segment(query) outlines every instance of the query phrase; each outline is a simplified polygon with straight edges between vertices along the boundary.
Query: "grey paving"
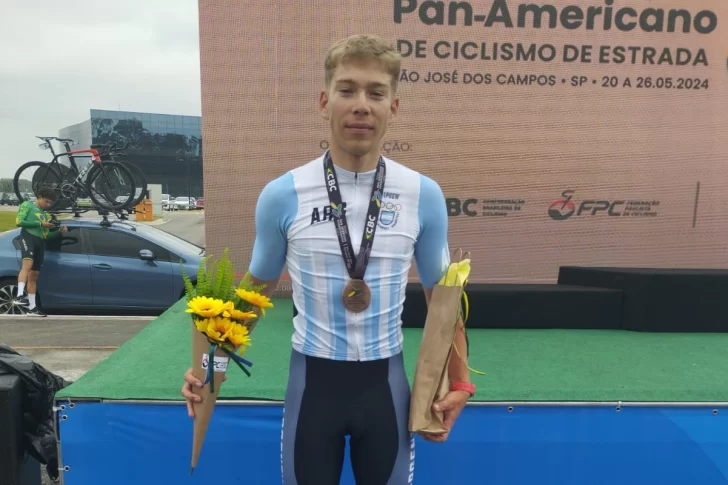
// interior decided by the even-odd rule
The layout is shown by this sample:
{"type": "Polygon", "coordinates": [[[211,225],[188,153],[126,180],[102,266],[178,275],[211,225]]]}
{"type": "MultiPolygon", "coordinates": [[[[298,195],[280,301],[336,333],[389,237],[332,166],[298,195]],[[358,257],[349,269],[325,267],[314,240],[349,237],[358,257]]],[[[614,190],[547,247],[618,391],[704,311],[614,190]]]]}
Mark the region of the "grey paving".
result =
{"type": "Polygon", "coordinates": [[[60,317],[50,316],[42,318],[21,316],[17,317],[3,316],[0,320],[0,340],[12,347],[29,347],[38,348],[67,349],[71,350],[92,347],[118,347],[147,325],[155,317],[130,317],[126,318],[104,317],[60,317]]]}
{"type": "Polygon", "coordinates": [[[165,223],[157,226],[158,228],[198,245],[204,246],[205,242],[205,218],[204,211],[166,211],[164,214],[165,223]]]}

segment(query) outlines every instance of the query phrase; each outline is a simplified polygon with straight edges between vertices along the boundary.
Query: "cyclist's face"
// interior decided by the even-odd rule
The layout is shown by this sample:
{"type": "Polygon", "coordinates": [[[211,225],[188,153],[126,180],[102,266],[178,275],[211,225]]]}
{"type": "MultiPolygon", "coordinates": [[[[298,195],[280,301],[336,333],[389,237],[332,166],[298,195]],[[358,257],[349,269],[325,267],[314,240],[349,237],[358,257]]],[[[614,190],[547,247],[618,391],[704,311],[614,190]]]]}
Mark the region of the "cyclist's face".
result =
{"type": "Polygon", "coordinates": [[[52,204],[52,201],[48,199],[40,197],[39,196],[36,200],[37,205],[41,208],[41,209],[46,210],[50,208],[52,204]]]}
{"type": "Polygon", "coordinates": [[[391,85],[392,78],[378,61],[351,61],[338,67],[328,90],[321,93],[320,106],[322,116],[330,123],[332,140],[339,148],[355,156],[361,156],[378,150],[389,123],[398,113],[399,101],[391,85]]]}

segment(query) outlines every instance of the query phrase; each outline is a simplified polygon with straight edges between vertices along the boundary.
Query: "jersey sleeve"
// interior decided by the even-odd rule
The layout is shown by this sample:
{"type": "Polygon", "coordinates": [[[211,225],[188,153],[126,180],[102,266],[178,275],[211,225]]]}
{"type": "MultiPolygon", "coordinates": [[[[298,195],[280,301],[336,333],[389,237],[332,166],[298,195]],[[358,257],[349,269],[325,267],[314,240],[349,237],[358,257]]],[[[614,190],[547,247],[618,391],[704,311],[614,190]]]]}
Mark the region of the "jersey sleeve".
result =
{"type": "Polygon", "coordinates": [[[448,218],[445,199],[440,186],[433,180],[420,174],[421,181],[419,203],[418,208],[420,228],[415,246],[415,258],[417,269],[421,282],[425,288],[429,289],[433,288],[445,273],[450,263],[449,259],[448,236],[448,218]]]}
{"type": "Polygon", "coordinates": [[[24,228],[37,228],[42,226],[40,220],[27,220],[31,207],[27,201],[22,203],[19,207],[16,217],[16,226],[24,228]]]}
{"type": "Polygon", "coordinates": [[[255,212],[255,226],[256,234],[249,271],[255,277],[261,280],[269,281],[279,278],[286,261],[288,242],[288,231],[298,211],[298,200],[293,180],[293,176],[290,172],[270,182],[265,186],[258,199],[255,212]]]}

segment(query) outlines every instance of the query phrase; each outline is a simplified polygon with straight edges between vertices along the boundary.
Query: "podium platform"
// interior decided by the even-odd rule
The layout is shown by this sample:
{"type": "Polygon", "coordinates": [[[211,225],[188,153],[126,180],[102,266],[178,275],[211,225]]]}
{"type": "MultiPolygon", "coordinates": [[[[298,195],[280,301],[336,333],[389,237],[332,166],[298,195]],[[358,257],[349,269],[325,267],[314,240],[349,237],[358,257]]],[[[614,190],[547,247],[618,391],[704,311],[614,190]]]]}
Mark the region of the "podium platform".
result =
{"type": "Polygon", "coordinates": [[[565,266],[560,268],[558,279],[559,285],[575,285],[597,289],[610,289],[622,292],[624,296],[621,319],[623,329],[637,331],[664,332],[728,332],[728,270],[718,269],[626,268],[596,267],[579,267],[565,266]]]}
{"type": "MultiPolygon", "coordinates": [[[[471,284],[467,285],[467,296],[470,303],[470,315],[467,325],[469,329],[620,329],[623,293],[620,289],[603,288],[586,286],[557,284],[471,284]]],[[[403,327],[408,328],[423,328],[426,319],[427,307],[424,293],[421,284],[408,284],[402,317],[403,327]]]]}
{"type": "MultiPolygon", "coordinates": [[[[452,484],[452,468],[458,468],[458,483],[573,485],[643,485],[726,484],[728,469],[728,334],[641,333],[616,330],[470,329],[470,366],[487,374],[471,376],[479,391],[462,413],[447,443],[435,445],[416,438],[415,485],[452,484]]],[[[190,363],[190,318],[181,301],[106,359],[57,395],[61,463],[64,485],[189,484],[208,484],[223,477],[226,484],[280,484],[280,428],[290,352],[292,306],[290,300],[279,300],[255,331],[253,345],[246,355],[254,364],[250,378],[232,369],[223,387],[197,470],[189,476],[192,428],[180,395],[183,373],[190,363]]],[[[422,330],[404,328],[406,372],[412,380],[422,330]]],[[[347,457],[341,484],[354,485],[347,457]]]]}

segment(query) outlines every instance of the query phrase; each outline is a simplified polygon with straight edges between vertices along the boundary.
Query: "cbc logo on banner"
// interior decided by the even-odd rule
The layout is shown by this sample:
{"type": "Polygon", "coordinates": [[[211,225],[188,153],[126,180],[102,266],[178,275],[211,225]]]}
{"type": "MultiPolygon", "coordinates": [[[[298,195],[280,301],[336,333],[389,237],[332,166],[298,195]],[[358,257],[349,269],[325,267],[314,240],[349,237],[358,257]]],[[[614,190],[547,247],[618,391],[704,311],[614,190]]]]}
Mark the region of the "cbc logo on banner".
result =
{"type": "Polygon", "coordinates": [[[446,198],[446,205],[449,218],[461,216],[472,217],[480,216],[487,217],[506,217],[509,215],[520,212],[525,204],[525,200],[521,198],[495,199],[488,199],[468,198],[464,199],[456,198],[446,198]]]}

